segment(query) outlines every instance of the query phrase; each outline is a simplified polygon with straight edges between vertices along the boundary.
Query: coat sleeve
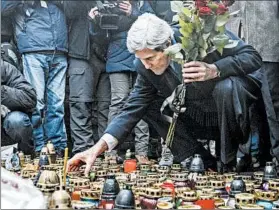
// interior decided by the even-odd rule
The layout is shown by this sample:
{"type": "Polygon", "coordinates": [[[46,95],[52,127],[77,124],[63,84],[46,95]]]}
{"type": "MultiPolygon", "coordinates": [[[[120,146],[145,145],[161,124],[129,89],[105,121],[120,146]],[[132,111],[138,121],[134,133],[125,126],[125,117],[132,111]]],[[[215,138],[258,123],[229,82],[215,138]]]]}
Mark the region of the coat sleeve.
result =
{"type": "Polygon", "coordinates": [[[34,89],[26,80],[19,70],[18,70],[12,65],[6,62],[3,62],[1,68],[1,104],[5,105],[7,107],[12,111],[17,111],[30,112],[35,108],[36,104],[36,93],[34,89]]]}
{"type": "Polygon", "coordinates": [[[262,59],[259,53],[251,46],[247,44],[246,44],[232,33],[228,31],[227,33],[231,39],[239,41],[237,46],[235,48],[229,49],[224,49],[223,54],[220,59],[214,62],[214,63],[220,71],[222,73],[220,74],[221,78],[225,78],[231,76],[244,76],[253,72],[259,69],[262,65],[262,59]]]}
{"type": "MultiPolygon", "coordinates": [[[[131,26],[136,20],[139,16],[145,13],[153,13],[154,15],[154,12],[150,5],[148,1],[144,0],[146,1],[131,1],[132,9],[131,15],[130,16],[122,15],[119,16],[118,25],[117,23],[118,27],[117,33],[119,32],[127,32],[130,28],[131,26]]],[[[127,36],[126,33],[124,35],[125,38],[127,36]]]]}
{"type": "Polygon", "coordinates": [[[126,102],[119,115],[113,119],[111,123],[108,126],[105,132],[110,134],[118,140],[120,145],[122,143],[121,140],[125,139],[135,126],[142,118],[147,111],[149,106],[156,97],[157,91],[155,87],[148,81],[142,76],[139,73],[134,87],[134,88],[126,102]]]}
{"type": "Polygon", "coordinates": [[[1,3],[1,16],[8,16],[12,14],[15,10],[18,7],[16,6],[22,5],[22,1],[14,0],[16,1],[10,0],[2,0],[1,3]]]}

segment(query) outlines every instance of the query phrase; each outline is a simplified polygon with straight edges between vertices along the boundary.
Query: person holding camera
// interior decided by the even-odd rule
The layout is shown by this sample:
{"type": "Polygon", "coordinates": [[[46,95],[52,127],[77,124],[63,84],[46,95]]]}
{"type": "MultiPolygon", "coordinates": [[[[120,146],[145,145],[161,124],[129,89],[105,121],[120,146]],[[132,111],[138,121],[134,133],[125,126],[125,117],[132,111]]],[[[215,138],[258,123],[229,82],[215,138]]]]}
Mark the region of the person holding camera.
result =
{"type": "MultiPolygon", "coordinates": [[[[135,82],[137,74],[134,67],[134,62],[135,56],[128,51],[126,44],[127,32],[138,16],[146,12],[154,13],[148,1],[108,1],[104,3],[97,2],[97,7],[92,9],[89,13],[89,15],[93,20],[95,28],[105,31],[107,34],[109,42],[106,65],[106,70],[109,74],[111,86],[111,105],[110,105],[108,121],[111,122],[119,113],[119,111],[124,104],[135,82]]],[[[140,163],[150,163],[147,157],[149,137],[149,131],[148,124],[141,120],[135,127],[135,147],[136,157],[140,163]]]]}

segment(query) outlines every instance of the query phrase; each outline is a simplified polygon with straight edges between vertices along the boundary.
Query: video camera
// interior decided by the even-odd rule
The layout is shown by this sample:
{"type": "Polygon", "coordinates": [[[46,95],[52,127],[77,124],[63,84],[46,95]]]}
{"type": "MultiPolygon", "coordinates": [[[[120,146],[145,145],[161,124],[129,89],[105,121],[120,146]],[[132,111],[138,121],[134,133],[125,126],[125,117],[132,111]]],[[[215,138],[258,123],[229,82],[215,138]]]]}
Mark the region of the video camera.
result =
{"type": "Polygon", "coordinates": [[[123,1],[121,0],[111,0],[104,3],[103,3],[100,1],[96,1],[97,7],[99,11],[99,15],[96,18],[96,20],[100,28],[106,30],[117,30],[118,28],[119,15],[124,15],[126,14],[122,11],[120,9],[118,6],[119,3],[123,1]]]}

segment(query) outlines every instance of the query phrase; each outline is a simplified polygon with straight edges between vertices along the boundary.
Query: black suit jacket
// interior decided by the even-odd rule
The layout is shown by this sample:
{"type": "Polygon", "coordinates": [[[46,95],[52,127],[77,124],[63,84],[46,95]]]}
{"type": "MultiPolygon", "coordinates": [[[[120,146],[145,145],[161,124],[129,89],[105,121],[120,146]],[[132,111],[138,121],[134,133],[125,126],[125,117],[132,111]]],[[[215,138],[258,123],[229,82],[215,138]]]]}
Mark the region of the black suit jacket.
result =
{"type": "MultiPolygon", "coordinates": [[[[135,86],[121,112],[108,126],[105,132],[110,134],[119,140],[125,139],[125,138],[146,113],[148,108],[159,95],[165,98],[171,95],[175,88],[180,84],[179,75],[182,72],[177,64],[174,70],[170,65],[162,75],[156,75],[150,70],[146,69],[139,59],[135,64],[138,75],[135,86]]],[[[232,33],[228,32],[230,39],[239,40],[238,45],[232,49],[225,49],[221,56],[217,51],[210,54],[204,59],[204,62],[215,64],[221,72],[221,80],[231,76],[247,77],[254,81],[256,84],[260,85],[259,76],[258,78],[259,71],[256,71],[262,66],[262,61],[260,56],[256,50],[251,46],[246,44],[232,33]]]]}

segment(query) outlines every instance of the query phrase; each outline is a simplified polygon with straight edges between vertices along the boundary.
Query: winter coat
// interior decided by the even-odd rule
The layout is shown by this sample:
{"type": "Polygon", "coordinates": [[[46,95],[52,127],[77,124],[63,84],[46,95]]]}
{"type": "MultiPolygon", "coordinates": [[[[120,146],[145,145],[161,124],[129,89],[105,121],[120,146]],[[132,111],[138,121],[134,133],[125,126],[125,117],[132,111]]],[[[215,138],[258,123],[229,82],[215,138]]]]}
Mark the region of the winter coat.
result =
{"type": "MultiPolygon", "coordinates": [[[[157,75],[153,72],[146,69],[138,58],[135,65],[138,75],[134,88],[122,109],[120,114],[110,123],[104,133],[110,134],[117,139],[121,145],[123,139],[127,136],[142,117],[146,114],[148,109],[152,106],[154,101],[159,96],[165,99],[170,96],[176,87],[181,84],[181,80],[179,78],[181,74],[181,69],[175,68],[174,70],[170,65],[163,74],[157,75]]],[[[208,55],[204,60],[206,62],[215,64],[221,72],[219,80],[225,79],[231,76],[248,77],[248,75],[261,67],[262,61],[258,52],[252,47],[239,40],[238,44],[235,48],[229,49],[224,49],[222,56],[216,51],[208,55]]],[[[173,148],[178,148],[176,155],[178,155],[185,152],[185,148],[180,146],[179,142],[174,142],[173,148]]],[[[238,38],[231,33],[229,33],[230,39],[238,40],[238,38]]],[[[207,89],[207,83],[204,81],[204,88],[207,89]]]]}
{"type": "Polygon", "coordinates": [[[133,62],[136,57],[128,51],[126,44],[127,37],[127,33],[133,23],[137,18],[139,16],[144,13],[148,12],[150,13],[154,13],[148,1],[132,1],[132,14],[128,17],[121,14],[118,26],[119,26],[119,29],[111,32],[110,42],[109,45],[107,55],[106,71],[109,73],[131,71],[135,71],[133,62]]]}
{"type": "Polygon", "coordinates": [[[1,42],[6,41],[10,41],[13,35],[13,28],[12,21],[10,17],[1,17],[1,38],[2,36],[1,42]],[[7,40],[3,40],[4,36],[7,40]]]}
{"type": "Polygon", "coordinates": [[[63,6],[65,15],[66,15],[67,20],[68,24],[69,48],[68,55],[73,58],[88,60],[89,60],[90,56],[90,41],[89,26],[90,22],[88,18],[88,11],[95,6],[94,5],[91,1],[64,1],[63,6]]]}
{"type": "Polygon", "coordinates": [[[246,42],[254,47],[260,53],[262,57],[264,62],[279,62],[279,0],[261,1],[248,1],[235,1],[235,2],[230,9],[231,11],[235,11],[239,10],[239,12],[229,23],[227,27],[231,30],[246,42]]]}
{"type": "Polygon", "coordinates": [[[5,106],[12,111],[21,111],[27,113],[31,113],[36,106],[37,99],[35,90],[26,80],[20,71],[18,70],[12,65],[5,61],[4,62],[1,58],[1,104],[5,106]]]}
{"type": "Polygon", "coordinates": [[[32,52],[41,51],[53,51],[55,50],[64,52],[68,52],[68,36],[67,31],[66,20],[63,12],[59,6],[61,4],[56,2],[50,1],[21,1],[1,0],[1,12],[2,16],[10,16],[13,20],[16,40],[18,48],[20,53],[32,52]]]}

